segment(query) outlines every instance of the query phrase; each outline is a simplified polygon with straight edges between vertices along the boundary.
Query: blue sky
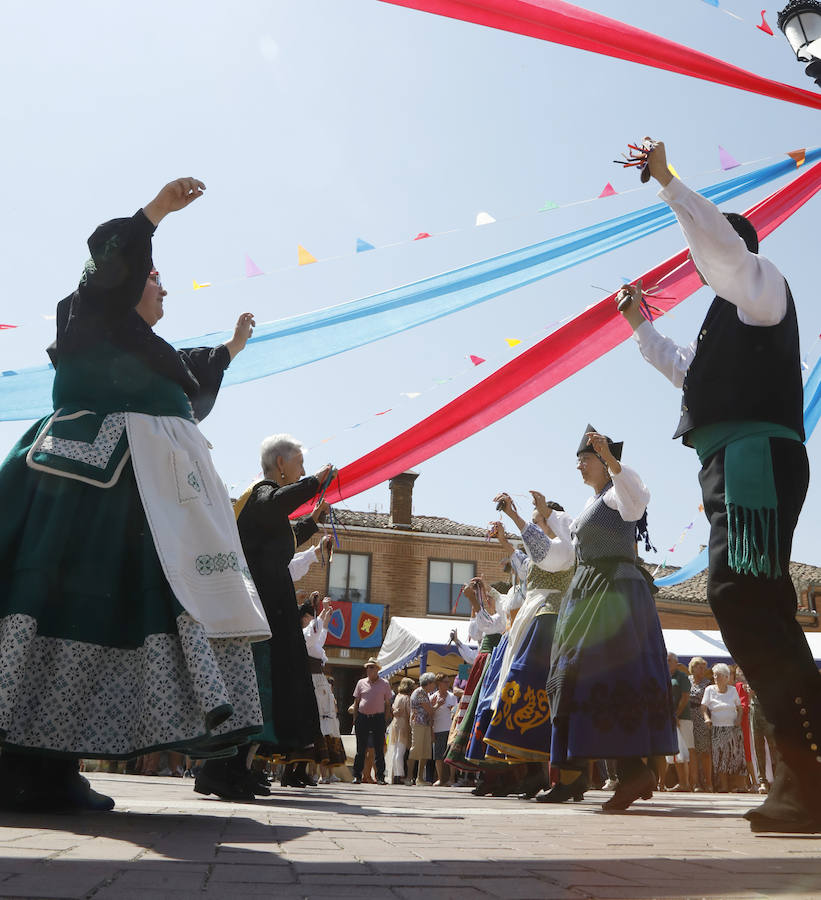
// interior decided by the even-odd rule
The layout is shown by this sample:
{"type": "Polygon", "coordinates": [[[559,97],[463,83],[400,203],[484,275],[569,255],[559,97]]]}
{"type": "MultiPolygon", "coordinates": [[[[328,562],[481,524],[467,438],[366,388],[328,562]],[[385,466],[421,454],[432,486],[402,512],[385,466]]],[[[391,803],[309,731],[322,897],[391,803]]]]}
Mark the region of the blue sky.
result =
{"type": "MultiPolygon", "coordinates": [[[[0,334],[2,369],[44,363],[55,303],[73,289],[86,255],[85,239],[100,221],[137,210],[173,177],[193,174],[209,186],[204,199],[160,224],[154,252],[169,294],[159,333],[170,339],[229,327],[244,309],[267,321],[360,297],[654,203],[656,192],[610,162],[629,141],[649,134],[666,140],[669,157],[685,181],[698,188],[718,180],[718,144],[743,161],[775,159],[788,150],[821,143],[815,111],[660,71],[368,0],[301,0],[211,5],[150,0],[134,5],[52,0],[43,4],[4,4],[0,13],[6,43],[0,60],[5,271],[0,320],[21,326],[0,334]],[[623,195],[539,213],[546,200],[567,205],[596,196],[609,180],[623,195]],[[306,246],[321,263],[296,268],[297,244],[306,246]],[[243,279],[246,252],[267,276],[243,279]],[[477,212],[490,212],[498,223],[474,228],[477,212]],[[381,249],[355,255],[357,236],[381,249]],[[214,285],[195,293],[191,279],[214,285]],[[411,243],[420,230],[437,237],[411,243]]],[[[623,275],[636,276],[683,246],[677,227],[473,309],[307,367],[225,390],[202,429],[214,446],[215,461],[226,482],[238,491],[257,475],[259,441],[270,432],[289,431],[307,444],[309,472],[329,460],[342,466],[423,418],[540,338],[549,324],[601,298],[591,284],[616,289],[623,275]],[[513,351],[503,341],[507,336],[524,341],[513,351]],[[467,354],[488,359],[474,369],[467,354]]],[[[707,525],[698,512],[697,458],[672,439],[680,398],[629,342],[516,413],[417,468],[414,511],[483,526],[495,513],[490,498],[501,489],[520,495],[535,487],[576,511],[588,494],[575,471],[575,448],[587,420],[625,443],[625,462],[639,470],[652,492],[649,523],[661,560],[682,564],[706,541],[707,525]],[[675,555],[665,552],[693,519],[696,523],[675,555]]],[[[737,0],[727,7],[748,20],[739,22],[700,0],[587,0],[586,6],[774,79],[814,90],[780,33],[770,38],[754,28],[761,5],[737,0]]],[[[820,201],[817,197],[762,245],[789,279],[798,307],[804,352],[817,353],[821,320],[811,248],[820,201]]],[[[705,288],[658,326],[683,344],[693,338],[711,297],[705,288]]],[[[819,486],[814,481],[796,537],[794,559],[817,563],[819,486]]],[[[347,501],[349,509],[386,508],[387,484],[347,501]]],[[[0,454],[10,449],[26,424],[0,422],[0,454]]],[[[732,204],[745,209],[784,181],[732,204]]],[[[776,6],[767,15],[775,30],[776,6]]]]}

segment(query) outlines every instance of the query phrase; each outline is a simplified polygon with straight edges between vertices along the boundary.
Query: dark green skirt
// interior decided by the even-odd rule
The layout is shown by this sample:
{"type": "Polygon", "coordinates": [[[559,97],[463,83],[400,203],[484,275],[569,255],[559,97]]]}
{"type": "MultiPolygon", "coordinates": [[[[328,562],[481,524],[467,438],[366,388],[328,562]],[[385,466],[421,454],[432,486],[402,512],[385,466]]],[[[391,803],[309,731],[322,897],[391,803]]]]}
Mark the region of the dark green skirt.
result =
{"type": "Polygon", "coordinates": [[[28,429],[0,469],[0,746],[74,757],[123,758],[166,748],[203,756],[224,754],[260,729],[260,710],[251,646],[246,638],[210,639],[179,604],[163,574],[129,460],[113,487],[102,488],[64,477],[33,471],[24,458],[42,422],[28,429]]]}

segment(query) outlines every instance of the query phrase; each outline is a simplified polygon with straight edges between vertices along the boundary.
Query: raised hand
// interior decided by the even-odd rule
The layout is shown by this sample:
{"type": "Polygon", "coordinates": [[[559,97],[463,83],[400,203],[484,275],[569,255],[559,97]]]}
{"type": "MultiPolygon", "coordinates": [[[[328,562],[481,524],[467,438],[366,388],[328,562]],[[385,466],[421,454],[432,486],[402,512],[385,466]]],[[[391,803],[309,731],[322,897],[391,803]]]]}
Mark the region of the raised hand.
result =
{"type": "MultiPolygon", "coordinates": [[[[673,180],[673,176],[669,169],[666,157],[666,150],[663,142],[654,142],[653,148],[648,151],[647,160],[647,169],[652,177],[656,179],[663,187],[667,185],[673,180]]],[[[648,137],[644,140],[650,140],[648,137]]]]}
{"type": "Polygon", "coordinates": [[[586,436],[592,446],[593,450],[601,459],[610,471],[618,474],[621,470],[620,464],[611,453],[606,437],[596,432],[588,432],[586,436]]]}
{"type": "Polygon", "coordinates": [[[316,472],[315,476],[321,485],[324,485],[328,477],[332,472],[334,477],[337,469],[331,464],[327,462],[320,470],[316,472]]]}
{"type": "Polygon", "coordinates": [[[191,177],[175,179],[164,186],[153,200],[143,208],[143,212],[155,226],[169,213],[183,209],[203,194],[206,188],[205,184],[200,180],[191,177]]]}
{"type": "Polygon", "coordinates": [[[545,497],[541,492],[534,490],[530,490],[530,494],[532,495],[534,508],[544,519],[548,519],[553,510],[548,505],[545,497]]]}
{"type": "Polygon", "coordinates": [[[254,313],[246,312],[240,315],[236,323],[233,336],[225,345],[228,349],[232,360],[240,352],[244,349],[248,341],[253,334],[253,330],[255,326],[254,313]]]}

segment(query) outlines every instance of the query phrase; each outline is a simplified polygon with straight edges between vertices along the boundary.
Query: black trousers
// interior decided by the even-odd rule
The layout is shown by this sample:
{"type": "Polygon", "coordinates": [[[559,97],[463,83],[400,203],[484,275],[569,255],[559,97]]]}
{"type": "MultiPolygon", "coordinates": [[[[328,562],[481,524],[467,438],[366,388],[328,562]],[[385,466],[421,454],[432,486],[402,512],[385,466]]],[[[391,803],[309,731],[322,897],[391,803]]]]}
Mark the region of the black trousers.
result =
{"type": "Polygon", "coordinates": [[[708,599],[729,652],[743,670],[773,728],[776,745],[780,754],[806,783],[806,788],[821,787],[821,692],[821,678],[802,630],[796,621],[797,597],[789,573],[792,539],[809,483],[809,467],[805,447],[796,441],[772,438],[770,442],[778,504],[780,578],[767,578],[738,574],[728,567],[728,542],[724,484],[724,450],[719,451],[706,461],[699,476],[705,512],[710,523],[708,599]]]}
{"type": "Polygon", "coordinates": [[[384,754],[386,723],[384,713],[371,715],[365,715],[358,713],[355,722],[355,731],[357,746],[353,770],[354,777],[362,777],[364,765],[364,761],[368,746],[368,736],[373,734],[373,742],[376,774],[378,779],[383,779],[385,774],[385,759],[384,754]]]}

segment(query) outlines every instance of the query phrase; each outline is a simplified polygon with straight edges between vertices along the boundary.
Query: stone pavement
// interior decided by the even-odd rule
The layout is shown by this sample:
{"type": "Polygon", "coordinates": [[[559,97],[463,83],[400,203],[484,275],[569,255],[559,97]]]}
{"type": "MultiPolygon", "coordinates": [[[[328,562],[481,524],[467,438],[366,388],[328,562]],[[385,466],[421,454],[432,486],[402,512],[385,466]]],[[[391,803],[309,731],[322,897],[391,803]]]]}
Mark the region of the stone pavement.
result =
{"type": "Polygon", "coordinates": [[[581,804],[547,806],[515,799],[474,798],[467,789],[339,784],[300,790],[275,788],[273,796],[250,805],[197,797],[190,780],[91,774],[92,783],[118,800],[114,813],[78,816],[4,815],[0,820],[0,897],[171,900],[248,897],[377,900],[583,900],[587,898],[821,898],[821,836],[753,836],[738,816],[759,798],[740,795],[660,794],[623,815],[602,814],[599,805],[609,795],[591,790],[581,804]]]}

